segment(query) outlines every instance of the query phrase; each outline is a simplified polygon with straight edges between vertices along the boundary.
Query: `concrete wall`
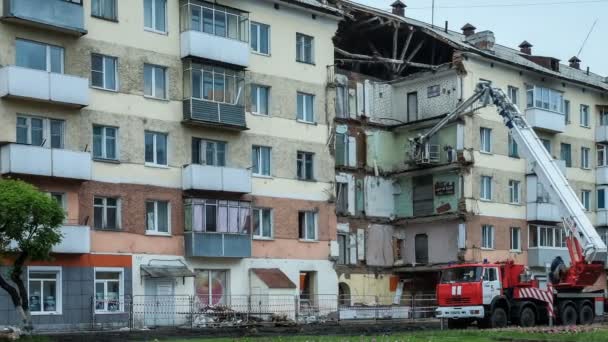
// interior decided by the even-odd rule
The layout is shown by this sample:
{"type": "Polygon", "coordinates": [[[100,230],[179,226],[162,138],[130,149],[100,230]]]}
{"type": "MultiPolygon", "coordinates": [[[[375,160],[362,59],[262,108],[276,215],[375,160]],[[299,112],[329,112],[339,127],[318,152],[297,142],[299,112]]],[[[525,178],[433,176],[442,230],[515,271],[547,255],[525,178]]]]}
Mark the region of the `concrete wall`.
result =
{"type": "Polygon", "coordinates": [[[458,262],[458,255],[459,251],[458,244],[459,221],[440,221],[436,222],[413,224],[409,224],[402,228],[397,228],[397,232],[405,239],[405,245],[403,262],[407,265],[412,265],[416,264],[415,247],[415,236],[419,234],[426,234],[428,238],[428,259],[429,264],[433,264],[454,262],[458,262]]]}

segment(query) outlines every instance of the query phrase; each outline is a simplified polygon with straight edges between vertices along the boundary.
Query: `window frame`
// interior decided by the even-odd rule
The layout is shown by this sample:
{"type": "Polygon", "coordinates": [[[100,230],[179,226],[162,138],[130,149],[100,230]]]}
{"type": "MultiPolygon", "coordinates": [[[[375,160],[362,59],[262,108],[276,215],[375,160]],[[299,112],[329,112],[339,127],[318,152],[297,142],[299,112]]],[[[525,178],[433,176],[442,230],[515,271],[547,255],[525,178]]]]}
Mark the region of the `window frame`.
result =
{"type": "Polygon", "coordinates": [[[264,56],[271,56],[271,26],[267,24],[261,23],[260,22],[250,21],[250,30],[249,43],[252,53],[264,56]],[[261,43],[261,30],[264,26],[267,30],[267,40],[268,52],[266,53],[262,52],[260,48],[261,46],[260,41],[261,43]],[[257,27],[256,32],[256,36],[258,44],[258,49],[255,49],[252,45],[253,41],[252,36],[253,38],[253,27],[255,26],[257,27]]]}
{"type": "Polygon", "coordinates": [[[492,183],[493,177],[491,176],[482,175],[481,177],[480,190],[480,200],[483,201],[492,201],[493,194],[492,183]],[[489,194],[489,198],[485,196],[489,194]],[[487,189],[486,186],[490,186],[487,189]]]}
{"type": "Polygon", "coordinates": [[[581,203],[585,211],[589,212],[590,210],[591,212],[591,190],[588,190],[584,189],[582,190],[581,191],[581,203]]]}
{"type": "Polygon", "coordinates": [[[125,287],[124,283],[125,275],[124,268],[116,267],[95,267],[94,270],[93,295],[95,303],[94,306],[94,310],[96,314],[119,314],[125,312],[124,303],[124,293],[125,287]],[[119,309],[116,311],[111,311],[107,309],[109,300],[107,297],[108,292],[107,289],[109,281],[113,281],[115,280],[97,279],[97,272],[115,273],[119,273],[119,293],[118,297],[119,305],[119,309]],[[97,283],[104,283],[104,310],[98,310],[97,307],[96,287],[97,283]]]}
{"type": "Polygon", "coordinates": [[[299,215],[298,218],[298,224],[299,240],[303,242],[319,242],[318,235],[318,212],[310,210],[299,210],[298,215],[304,214],[304,230],[300,225],[299,215]],[[310,238],[308,235],[308,221],[311,215],[314,222],[314,237],[310,238]],[[300,236],[302,231],[304,232],[304,237],[300,236]]]}
{"type": "Polygon", "coordinates": [[[272,208],[260,207],[255,207],[251,209],[252,222],[253,228],[252,226],[253,239],[258,240],[274,240],[274,211],[272,208]],[[270,217],[270,224],[269,231],[270,235],[268,236],[264,235],[264,231],[263,227],[262,220],[264,212],[268,212],[270,217]],[[258,215],[260,226],[259,234],[256,234],[256,229],[255,225],[256,221],[255,218],[256,214],[258,215]]]}
{"type": "Polygon", "coordinates": [[[296,62],[312,65],[315,65],[315,41],[314,36],[307,35],[296,31],[296,62]],[[306,42],[309,38],[310,42],[310,56],[306,56],[306,42]],[[306,57],[310,57],[308,61],[306,57]]]}
{"type": "Polygon", "coordinates": [[[65,120],[37,116],[17,113],[16,117],[15,128],[16,131],[15,140],[18,144],[21,144],[46,148],[63,149],[65,148],[66,124],[65,120]],[[32,144],[32,119],[40,120],[42,125],[41,129],[43,145],[36,145],[32,144]],[[57,123],[61,125],[60,146],[52,147],[52,123],[57,123]],[[18,141],[19,132],[19,128],[25,128],[27,131],[27,142],[23,143],[18,141]],[[26,126],[19,125],[19,119],[26,119],[26,126]]]}
{"type": "Polygon", "coordinates": [[[19,38],[15,38],[15,65],[28,69],[33,70],[45,71],[50,73],[65,74],[65,48],[61,46],[46,43],[28,39],[19,38]],[[27,42],[28,43],[40,45],[45,47],[45,68],[44,70],[22,66],[17,65],[18,60],[17,55],[17,41],[27,42]],[[51,48],[59,48],[61,52],[61,65],[61,71],[57,73],[52,71],[52,59],[51,48]]]}
{"type": "Polygon", "coordinates": [[[581,168],[587,170],[591,169],[591,165],[590,160],[591,149],[587,147],[581,147],[581,168]]]}
{"type": "Polygon", "coordinates": [[[520,252],[522,251],[521,244],[521,228],[519,227],[510,227],[510,251],[515,252],[520,252]],[[517,241],[517,248],[514,248],[514,241],[517,241]],[[517,240],[513,239],[515,234],[517,236],[517,240]],[[517,232],[517,234],[513,233],[517,232]]]}
{"type": "Polygon", "coordinates": [[[572,145],[567,143],[560,143],[560,159],[564,161],[565,161],[566,167],[572,167],[572,145]],[[566,160],[565,157],[566,157],[565,152],[565,147],[568,146],[568,157],[566,160]]]}
{"type": "Polygon", "coordinates": [[[120,159],[119,136],[119,127],[101,125],[97,125],[93,124],[93,134],[92,155],[94,160],[109,161],[117,161],[120,159]],[[115,130],[114,142],[115,154],[115,158],[109,158],[107,155],[107,129],[111,129],[115,130]],[[101,147],[102,149],[101,156],[95,156],[95,145],[94,143],[96,134],[95,136],[94,130],[96,127],[101,129],[102,133],[100,137],[101,141],[101,147]]]}
{"type": "Polygon", "coordinates": [[[257,177],[270,178],[272,177],[272,147],[259,145],[252,145],[252,154],[255,154],[257,160],[258,170],[257,173],[253,164],[252,166],[252,175],[257,177]],[[268,149],[268,153],[269,161],[268,160],[269,167],[268,174],[263,174],[263,157],[264,153],[262,153],[262,149],[268,149]]]}
{"type": "Polygon", "coordinates": [[[97,89],[109,91],[118,92],[119,88],[118,67],[118,59],[119,58],[115,57],[96,53],[92,53],[91,56],[91,87],[97,89]],[[111,88],[107,87],[106,82],[107,77],[106,68],[106,59],[110,59],[114,61],[114,71],[115,87],[111,88]],[[101,86],[93,84],[93,79],[92,74],[95,72],[102,72],[102,79],[103,85],[101,86]],[[93,61],[92,61],[94,57],[102,57],[102,69],[101,71],[93,69],[93,61]]]}
{"type": "Polygon", "coordinates": [[[494,250],[495,248],[495,227],[492,225],[487,224],[483,224],[481,228],[482,228],[481,239],[481,249],[486,250],[494,250]],[[488,232],[485,230],[489,230],[489,236],[488,236],[488,232]],[[488,241],[490,246],[487,246],[488,241]],[[489,239],[491,240],[487,241],[488,237],[489,239]]]}
{"type": "Polygon", "coordinates": [[[144,63],[144,89],[143,93],[145,98],[169,101],[168,94],[168,89],[167,78],[168,68],[164,66],[154,64],[144,63]],[[157,73],[154,71],[157,69],[161,69],[163,72],[164,83],[163,96],[159,97],[156,93],[156,81],[157,83],[156,77],[157,73]],[[152,94],[146,94],[146,67],[150,67],[152,70],[151,88],[152,94]]]}
{"type": "Polygon", "coordinates": [[[264,116],[270,116],[270,91],[271,87],[259,84],[251,84],[251,113],[255,115],[264,116]],[[266,90],[266,96],[265,100],[266,112],[260,111],[260,102],[262,99],[261,92],[262,88],[266,90]],[[255,104],[256,109],[254,112],[253,108],[254,90],[255,92],[255,104]]]}
{"type": "Polygon", "coordinates": [[[336,261],[336,264],[341,265],[349,265],[350,263],[350,235],[344,232],[338,232],[337,235],[337,241],[339,253],[338,252],[338,257],[336,261]],[[342,246],[340,242],[342,238],[344,242],[342,246]],[[341,260],[341,255],[344,254],[343,256],[343,260],[341,260]]]}
{"type": "Polygon", "coordinates": [[[596,208],[598,211],[603,210],[607,210],[608,208],[608,187],[606,186],[598,186],[596,190],[596,208]],[[602,193],[602,197],[603,207],[600,207],[600,192],[602,193]]]}
{"type": "Polygon", "coordinates": [[[149,199],[145,201],[146,208],[145,227],[145,235],[152,235],[171,236],[171,202],[168,200],[161,200],[149,199]],[[167,207],[167,232],[159,231],[159,204],[165,204],[167,207]],[[153,215],[153,227],[149,227],[148,214],[148,206],[149,202],[154,204],[153,215]]]}
{"type": "Polygon", "coordinates": [[[567,246],[565,240],[566,233],[564,229],[559,227],[553,226],[539,225],[530,224],[528,227],[528,249],[546,249],[563,250],[567,249],[567,246]],[[547,233],[550,229],[551,233],[551,246],[548,246],[547,241],[548,237],[547,233]],[[542,240],[541,235],[545,235],[545,243],[541,245],[542,240]],[[537,231],[533,234],[529,234],[532,229],[537,231]],[[534,237],[538,240],[533,242],[534,245],[531,244],[534,237]]]}
{"type": "Polygon", "coordinates": [[[508,184],[509,190],[509,203],[512,204],[520,204],[521,202],[521,182],[517,180],[509,180],[508,184]]]}
{"type": "Polygon", "coordinates": [[[310,124],[316,124],[315,105],[316,95],[308,93],[298,91],[296,100],[297,112],[296,118],[298,122],[310,124]],[[310,108],[310,113],[309,113],[308,109],[309,109],[307,104],[309,97],[312,104],[312,108],[310,108]],[[301,101],[302,105],[302,112],[300,112],[300,103],[301,101]],[[303,98],[300,102],[300,98],[303,98]],[[302,114],[302,117],[299,115],[302,114]],[[310,115],[310,119],[308,116],[310,115]]]}
{"type": "Polygon", "coordinates": [[[514,86],[509,85],[507,89],[507,93],[508,97],[514,105],[518,106],[519,102],[519,88],[514,86]]]}
{"type": "Polygon", "coordinates": [[[198,149],[198,163],[193,162],[193,164],[209,166],[218,167],[226,167],[226,163],[228,151],[228,143],[224,141],[208,139],[194,137],[193,139],[197,139],[198,149]],[[207,152],[210,145],[214,147],[212,147],[214,158],[212,165],[207,161],[207,152]],[[220,163],[220,154],[218,146],[223,146],[223,154],[222,163],[220,163]]]}
{"type": "MultiPolygon", "coordinates": [[[[55,273],[55,305],[56,311],[44,311],[44,299],[41,302],[41,311],[31,311],[31,301],[29,302],[30,308],[30,314],[33,316],[56,315],[62,315],[63,311],[63,291],[62,287],[63,271],[61,266],[27,266],[27,288],[28,298],[32,298],[30,287],[32,281],[41,281],[41,297],[44,298],[43,286],[45,279],[38,279],[30,277],[30,273],[55,273]]],[[[46,281],[50,281],[48,278],[46,281]]]]}
{"type": "Polygon", "coordinates": [[[519,153],[519,149],[517,144],[515,140],[513,139],[512,134],[508,133],[508,156],[511,158],[520,158],[519,153]]]}
{"type": "Polygon", "coordinates": [[[146,26],[145,20],[146,12],[146,0],[143,0],[143,8],[144,14],[143,16],[144,30],[147,31],[159,34],[168,34],[168,10],[167,0],[162,0],[164,4],[164,22],[165,30],[163,31],[156,29],[157,24],[156,11],[156,0],[151,0],[150,2],[152,7],[151,11],[152,13],[151,22],[154,27],[150,27],[146,26]]]}
{"type": "Polygon", "coordinates": [[[608,145],[602,144],[596,144],[596,160],[597,164],[596,167],[604,167],[608,166],[608,145]]]}
{"type": "Polygon", "coordinates": [[[590,106],[585,104],[581,104],[580,107],[580,115],[579,120],[580,126],[586,128],[590,128],[590,106]]]}
{"type": "Polygon", "coordinates": [[[169,135],[165,133],[153,131],[145,131],[144,138],[144,155],[145,165],[148,166],[155,167],[168,168],[169,164],[169,139],[168,141],[169,135]],[[158,163],[158,159],[157,138],[158,135],[165,135],[165,164],[158,163]],[[152,142],[153,157],[153,161],[146,160],[145,151],[145,135],[152,134],[153,139],[152,142]]]}
{"type": "Polygon", "coordinates": [[[565,123],[566,125],[571,124],[571,104],[570,100],[564,99],[563,106],[564,107],[565,123]]]}
{"type": "Polygon", "coordinates": [[[480,127],[480,151],[481,153],[492,154],[492,129],[490,128],[484,127],[480,127]]]}
{"type": "Polygon", "coordinates": [[[315,157],[315,153],[302,151],[297,151],[296,175],[298,180],[311,181],[315,181],[315,171],[314,167],[315,165],[314,161],[315,157]],[[307,164],[310,164],[310,175],[307,174],[307,164]]]}
{"type": "Polygon", "coordinates": [[[96,227],[95,212],[93,214],[93,227],[95,230],[110,231],[122,231],[121,203],[121,199],[119,197],[105,196],[93,196],[93,210],[97,207],[102,209],[102,222],[100,228],[96,227]],[[107,199],[116,199],[116,220],[115,224],[116,228],[108,228],[108,217],[107,212],[109,207],[115,207],[107,205],[107,199]],[[100,205],[95,204],[95,199],[100,199],[104,202],[100,205]]]}
{"type": "Polygon", "coordinates": [[[92,0],[91,3],[91,17],[95,18],[109,21],[118,22],[118,2],[117,0],[92,0]],[[105,16],[101,14],[96,14],[94,14],[94,3],[96,2],[101,5],[98,6],[100,13],[101,13],[103,8],[104,8],[103,3],[109,1],[114,4],[113,5],[113,16],[111,17],[105,16]]]}

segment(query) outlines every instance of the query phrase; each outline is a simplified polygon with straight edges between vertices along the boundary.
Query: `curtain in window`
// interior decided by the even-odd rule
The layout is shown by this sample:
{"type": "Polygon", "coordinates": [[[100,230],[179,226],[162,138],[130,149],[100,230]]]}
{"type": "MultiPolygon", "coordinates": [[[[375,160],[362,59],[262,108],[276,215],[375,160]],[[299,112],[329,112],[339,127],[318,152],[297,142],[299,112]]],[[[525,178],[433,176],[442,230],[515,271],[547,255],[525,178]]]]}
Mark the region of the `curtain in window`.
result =
{"type": "Polygon", "coordinates": [[[168,210],[169,212],[168,203],[166,202],[158,202],[157,204],[158,232],[160,232],[167,233],[168,231],[169,226],[168,225],[169,215],[168,210]]]}
{"type": "Polygon", "coordinates": [[[200,232],[204,231],[203,227],[204,221],[204,217],[205,209],[204,205],[201,205],[197,204],[192,206],[193,208],[192,212],[193,216],[192,226],[192,230],[196,232],[200,232]]]}
{"type": "Polygon", "coordinates": [[[268,148],[263,148],[261,149],[262,157],[262,174],[266,175],[270,175],[270,149],[268,148]]]}
{"type": "Polygon", "coordinates": [[[220,205],[218,209],[218,222],[217,227],[218,225],[217,231],[220,232],[228,232],[228,208],[224,205],[220,205]]]}
{"type": "Polygon", "coordinates": [[[241,207],[239,210],[239,225],[238,232],[241,233],[249,233],[250,217],[250,209],[241,207]]]}

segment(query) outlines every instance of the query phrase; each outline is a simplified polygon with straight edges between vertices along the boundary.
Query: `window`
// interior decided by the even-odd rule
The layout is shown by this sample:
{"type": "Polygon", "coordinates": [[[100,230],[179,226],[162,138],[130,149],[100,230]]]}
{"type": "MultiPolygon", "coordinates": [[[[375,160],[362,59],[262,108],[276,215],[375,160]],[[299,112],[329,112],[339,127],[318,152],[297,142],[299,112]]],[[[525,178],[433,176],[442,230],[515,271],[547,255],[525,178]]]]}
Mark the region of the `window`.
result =
{"type": "Polygon", "coordinates": [[[314,38],[297,32],[296,37],[296,61],[310,64],[314,64],[314,38]]]}
{"type": "Polygon", "coordinates": [[[272,210],[265,208],[254,208],[253,211],[253,230],[254,238],[263,239],[271,239],[273,236],[273,229],[272,210]]]}
{"type": "Polygon", "coordinates": [[[492,200],[492,177],[488,176],[483,176],[481,177],[480,198],[483,200],[492,200]]]}
{"type": "Polygon", "coordinates": [[[340,232],[337,236],[338,243],[339,249],[338,264],[344,265],[349,263],[350,259],[349,236],[346,234],[340,234],[340,232]]]}
{"type": "Polygon", "coordinates": [[[482,228],[482,236],[481,247],[487,249],[494,249],[494,227],[490,225],[483,225],[482,228]]]}
{"type": "Polygon", "coordinates": [[[95,286],[95,312],[120,312],[124,310],[122,305],[123,291],[123,269],[119,268],[95,268],[95,278],[94,282],[95,286]]]}
{"type": "Polygon", "coordinates": [[[117,20],[117,4],[116,0],[92,0],[91,15],[95,17],[111,20],[117,20]]]}
{"type": "Polygon", "coordinates": [[[224,270],[195,270],[195,292],[200,304],[206,306],[226,305],[228,302],[229,291],[228,276],[228,271],[224,270]]]}
{"type": "Polygon", "coordinates": [[[513,180],[509,180],[509,199],[510,203],[515,204],[521,203],[520,202],[520,182],[518,181],[513,180]]]}
{"type": "Polygon", "coordinates": [[[304,122],[311,123],[315,123],[314,112],[314,101],[315,97],[314,95],[297,92],[297,119],[304,122]]]}
{"type": "Polygon", "coordinates": [[[117,59],[113,57],[105,56],[96,54],[92,54],[92,61],[91,78],[92,86],[108,90],[117,90],[117,59]]]}
{"type": "Polygon", "coordinates": [[[170,234],[170,209],[169,202],[165,201],[146,201],[146,232],[154,234],[156,233],[165,235],[170,234]]]}
{"type": "Polygon", "coordinates": [[[144,0],[144,27],[149,30],[160,33],[166,33],[166,0],[144,0]]]}
{"type": "Polygon", "coordinates": [[[590,148],[582,147],[581,148],[581,168],[585,169],[589,169],[590,167],[590,148]]]}
{"type": "Polygon", "coordinates": [[[66,193],[52,192],[50,194],[51,198],[53,198],[61,208],[63,208],[66,213],[67,213],[67,204],[66,193]]]}
{"type": "Polygon", "coordinates": [[[29,308],[32,314],[36,315],[45,314],[60,314],[62,310],[62,306],[61,267],[28,267],[28,284],[29,308]]]}
{"type": "Polygon", "coordinates": [[[99,159],[118,160],[118,128],[113,127],[101,126],[93,126],[93,157],[99,159]]]}
{"type": "Polygon", "coordinates": [[[144,64],[144,95],[150,97],[162,99],[167,99],[166,82],[166,68],[161,66],[154,65],[148,64],[144,64]]]}
{"type": "Polygon", "coordinates": [[[120,229],[120,202],[118,198],[102,197],[94,197],[94,226],[96,229],[107,230],[116,230],[120,229]]]}
{"type": "Polygon", "coordinates": [[[17,117],[16,130],[16,142],[20,144],[26,144],[30,145],[54,148],[64,148],[64,137],[65,133],[64,126],[65,124],[63,120],[59,120],[37,117],[18,115],[17,117]]]}
{"type": "Polygon", "coordinates": [[[549,154],[551,154],[551,142],[550,140],[541,138],[542,139],[540,139],[543,145],[549,154]]]}
{"type": "Polygon", "coordinates": [[[565,122],[566,124],[570,124],[571,122],[571,116],[570,101],[568,100],[564,100],[564,106],[565,122]]]}
{"type": "Polygon", "coordinates": [[[305,152],[297,152],[297,175],[298,179],[305,180],[314,180],[314,167],[313,160],[314,154],[305,152]]]}
{"type": "Polygon", "coordinates": [[[300,211],[299,214],[299,238],[302,240],[317,241],[317,213],[313,211],[300,211]]]}
{"type": "Polygon", "coordinates": [[[492,151],[491,129],[482,127],[481,129],[480,127],[480,151],[482,152],[491,153],[492,151]]]}
{"type": "Polygon", "coordinates": [[[251,40],[250,44],[253,51],[257,53],[268,55],[270,54],[270,27],[271,26],[255,22],[251,22],[251,40]]]}
{"type": "Polygon", "coordinates": [[[185,205],[185,230],[188,231],[218,233],[227,233],[248,234],[250,230],[250,216],[251,207],[250,202],[240,201],[215,200],[203,199],[188,199],[185,205]]]}
{"type": "Polygon", "coordinates": [[[590,211],[590,201],[591,191],[587,190],[582,190],[581,193],[581,202],[586,211],[590,211]]]}
{"type": "Polygon", "coordinates": [[[566,248],[566,236],[565,232],[563,228],[557,227],[543,226],[529,225],[529,247],[532,248],[538,247],[545,248],[566,248]]]}
{"type": "Polygon", "coordinates": [[[252,173],[255,175],[270,176],[271,172],[271,148],[262,146],[252,146],[252,173]]]}
{"type": "Polygon", "coordinates": [[[588,105],[582,105],[584,104],[580,105],[580,126],[585,127],[590,127],[590,121],[589,123],[590,118],[589,107],[588,105]]]}
{"type": "Polygon", "coordinates": [[[338,214],[347,214],[348,212],[348,183],[344,182],[337,182],[336,185],[336,210],[338,214]]]}
{"type": "Polygon", "coordinates": [[[60,47],[32,41],[20,39],[16,39],[16,65],[21,67],[33,69],[62,74],[64,71],[64,49],[60,47]]]}
{"type": "Polygon", "coordinates": [[[561,143],[560,148],[560,154],[561,160],[564,160],[566,164],[566,167],[572,167],[571,150],[571,144],[561,143]]]}
{"type": "Polygon", "coordinates": [[[266,86],[256,85],[255,84],[251,86],[251,112],[255,114],[265,115],[269,115],[269,94],[270,88],[266,86]]]}
{"type": "Polygon", "coordinates": [[[191,161],[195,164],[223,167],[226,166],[226,143],[220,141],[208,140],[197,138],[192,138],[193,149],[192,154],[193,160],[191,161]]]}
{"type": "Polygon", "coordinates": [[[498,279],[498,273],[496,268],[485,268],[484,280],[487,281],[497,281],[498,279]]]}
{"type": "Polygon", "coordinates": [[[512,103],[516,105],[518,105],[519,93],[519,89],[516,87],[512,86],[508,86],[508,96],[512,103]]]}
{"type": "Polygon", "coordinates": [[[145,132],[145,161],[147,164],[165,166],[167,165],[167,135],[162,133],[152,132],[145,132]]]}
{"type": "Polygon", "coordinates": [[[516,142],[513,139],[511,134],[509,132],[508,137],[508,153],[509,157],[515,158],[519,158],[518,150],[518,146],[516,142]]]}
{"type": "Polygon", "coordinates": [[[189,1],[188,6],[181,9],[189,12],[189,17],[183,16],[187,20],[182,20],[182,31],[192,30],[227,38],[236,39],[247,43],[250,31],[247,14],[233,9],[209,2],[189,1]]]}
{"type": "Polygon", "coordinates": [[[335,162],[337,166],[345,166],[349,165],[349,139],[348,134],[336,133],[335,138],[335,162]]]}
{"type": "Polygon", "coordinates": [[[518,227],[511,227],[510,230],[510,250],[515,251],[521,251],[521,229],[518,227]]]}
{"type": "Polygon", "coordinates": [[[203,64],[187,62],[184,72],[184,76],[185,86],[184,95],[186,99],[192,98],[234,105],[241,105],[243,96],[241,93],[243,88],[244,81],[243,72],[237,71],[231,69],[203,64]]]}
{"type": "Polygon", "coordinates": [[[435,85],[427,87],[427,98],[430,98],[440,96],[440,86],[438,85],[435,85]]]}
{"type": "Polygon", "coordinates": [[[599,144],[596,146],[597,150],[597,166],[599,167],[608,166],[608,162],[607,145],[599,144]]]}
{"type": "Polygon", "coordinates": [[[608,109],[601,109],[600,112],[600,119],[599,121],[601,126],[608,126],[608,109]]]}
{"type": "Polygon", "coordinates": [[[606,193],[608,190],[607,188],[598,188],[597,191],[597,209],[608,209],[608,208],[606,204],[606,193]]]}
{"type": "Polygon", "coordinates": [[[551,111],[559,113],[564,113],[564,102],[563,95],[561,92],[551,89],[542,87],[534,86],[526,86],[527,94],[527,108],[537,108],[551,111]]]}

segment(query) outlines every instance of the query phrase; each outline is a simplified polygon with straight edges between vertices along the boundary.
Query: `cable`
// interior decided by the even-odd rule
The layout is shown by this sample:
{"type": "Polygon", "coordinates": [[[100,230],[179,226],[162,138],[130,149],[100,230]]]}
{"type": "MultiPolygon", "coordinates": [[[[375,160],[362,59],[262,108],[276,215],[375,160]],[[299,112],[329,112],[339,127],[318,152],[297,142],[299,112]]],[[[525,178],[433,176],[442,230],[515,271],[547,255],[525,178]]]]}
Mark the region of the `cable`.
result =
{"type": "MultiPolygon", "coordinates": [[[[479,8],[486,8],[509,7],[527,7],[536,6],[555,5],[578,4],[604,3],[608,3],[608,0],[584,0],[580,1],[561,1],[529,3],[513,4],[483,4],[479,5],[449,6],[435,6],[436,9],[456,9],[479,8]]],[[[421,10],[432,9],[431,5],[424,7],[408,7],[408,10],[421,10]]]]}

